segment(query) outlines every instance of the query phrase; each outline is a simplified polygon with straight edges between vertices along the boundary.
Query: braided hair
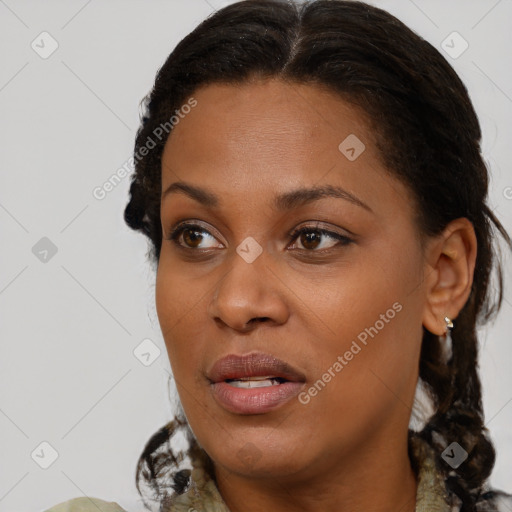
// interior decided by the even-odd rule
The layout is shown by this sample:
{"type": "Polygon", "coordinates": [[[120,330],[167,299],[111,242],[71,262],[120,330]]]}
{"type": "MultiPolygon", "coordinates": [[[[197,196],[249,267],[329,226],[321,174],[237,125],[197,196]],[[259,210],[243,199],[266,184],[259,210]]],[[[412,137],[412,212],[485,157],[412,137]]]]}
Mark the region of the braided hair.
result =
{"type": "MultiPolygon", "coordinates": [[[[161,136],[161,127],[166,126],[198,88],[216,82],[238,84],[254,78],[277,78],[291,82],[324,86],[366,113],[376,138],[377,148],[388,171],[407,185],[416,203],[418,227],[421,237],[438,235],[454,218],[465,217],[472,221],[479,247],[470,297],[457,318],[452,333],[452,357],[444,362],[440,338],[424,328],[418,373],[435,407],[435,412],[418,434],[436,450],[438,470],[445,478],[447,486],[461,500],[462,512],[473,512],[495,461],[495,451],[484,424],[480,380],[478,374],[478,344],[476,328],[496,315],[502,303],[503,274],[492,239],[499,232],[510,248],[512,242],[505,229],[487,205],[489,175],[481,154],[481,129],[466,88],[454,70],[434,47],[386,11],[357,1],[319,0],[301,3],[279,0],[244,0],[230,5],[210,15],[179,43],[158,72],[153,88],[144,101],[140,127],[135,142],[135,167],[124,217],[130,227],[145,234],[150,242],[148,256],[154,263],[159,260],[162,237],[160,220],[161,158],[167,136],[161,136]],[[468,452],[468,459],[455,470],[439,457],[447,444],[455,440],[468,452]],[[142,157],[142,149],[151,138],[154,147],[142,157]],[[497,275],[496,287],[490,287],[493,268],[497,275]]],[[[139,460],[136,477],[137,489],[143,479],[161,502],[174,493],[181,493],[187,488],[190,472],[182,467],[187,451],[175,455],[169,441],[179,430],[187,434],[189,454],[199,449],[181,413],[149,440],[139,460]]]]}

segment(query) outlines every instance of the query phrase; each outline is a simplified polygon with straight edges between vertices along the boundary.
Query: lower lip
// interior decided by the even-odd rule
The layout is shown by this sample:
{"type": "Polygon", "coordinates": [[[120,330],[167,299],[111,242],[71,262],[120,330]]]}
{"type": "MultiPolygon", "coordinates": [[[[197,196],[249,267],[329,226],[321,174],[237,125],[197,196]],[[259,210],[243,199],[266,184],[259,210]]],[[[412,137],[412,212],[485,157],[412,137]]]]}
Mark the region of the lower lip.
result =
{"type": "Polygon", "coordinates": [[[257,388],[242,388],[234,387],[226,382],[220,382],[211,384],[214,396],[221,406],[231,412],[241,414],[260,414],[272,411],[283,405],[297,395],[305,383],[288,381],[281,384],[257,388]]]}

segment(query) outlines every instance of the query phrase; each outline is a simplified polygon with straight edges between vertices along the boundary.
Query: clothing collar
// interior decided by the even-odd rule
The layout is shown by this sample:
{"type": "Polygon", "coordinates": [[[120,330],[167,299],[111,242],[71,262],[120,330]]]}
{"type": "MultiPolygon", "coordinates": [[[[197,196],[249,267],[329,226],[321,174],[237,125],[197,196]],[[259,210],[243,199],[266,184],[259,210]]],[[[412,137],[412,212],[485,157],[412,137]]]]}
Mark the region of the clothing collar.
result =
{"type": "MultiPolygon", "coordinates": [[[[450,512],[451,508],[447,500],[447,492],[443,478],[436,469],[435,462],[435,452],[428,443],[416,435],[411,435],[409,439],[409,451],[413,464],[417,469],[417,476],[418,482],[415,512],[450,512]]],[[[205,460],[197,457],[192,460],[193,469],[191,475],[189,488],[182,494],[174,497],[169,505],[160,512],[230,512],[221,495],[214,481],[205,469],[205,460]]]]}

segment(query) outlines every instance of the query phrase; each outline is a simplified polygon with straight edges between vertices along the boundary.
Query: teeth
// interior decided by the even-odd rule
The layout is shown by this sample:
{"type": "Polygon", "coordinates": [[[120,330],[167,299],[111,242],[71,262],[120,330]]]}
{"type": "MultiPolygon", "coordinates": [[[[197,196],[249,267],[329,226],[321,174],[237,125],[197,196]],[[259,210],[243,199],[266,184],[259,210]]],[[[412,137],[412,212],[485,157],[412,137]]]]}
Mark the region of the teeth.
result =
{"type": "Polygon", "coordinates": [[[271,376],[252,376],[254,377],[250,377],[237,379],[236,380],[246,381],[255,380],[261,380],[272,379],[276,379],[275,377],[271,376]]]}
{"type": "Polygon", "coordinates": [[[271,378],[261,377],[257,378],[243,379],[236,379],[227,381],[227,383],[234,387],[241,388],[252,388],[267,387],[280,384],[280,381],[276,378],[271,378]]]}

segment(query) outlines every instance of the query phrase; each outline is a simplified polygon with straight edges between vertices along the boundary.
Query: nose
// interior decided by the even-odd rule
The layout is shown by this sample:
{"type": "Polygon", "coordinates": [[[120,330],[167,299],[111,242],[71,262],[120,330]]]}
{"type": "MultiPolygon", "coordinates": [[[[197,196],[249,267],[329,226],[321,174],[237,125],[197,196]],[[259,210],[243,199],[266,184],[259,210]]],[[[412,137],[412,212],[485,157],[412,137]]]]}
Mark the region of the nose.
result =
{"type": "Polygon", "coordinates": [[[253,330],[260,322],[265,322],[271,325],[280,325],[286,322],[289,315],[289,309],[286,299],[286,287],[274,269],[270,267],[264,251],[257,259],[250,263],[246,261],[235,252],[227,263],[229,267],[214,289],[208,308],[208,313],[212,319],[237,331],[246,332],[253,330]]]}

